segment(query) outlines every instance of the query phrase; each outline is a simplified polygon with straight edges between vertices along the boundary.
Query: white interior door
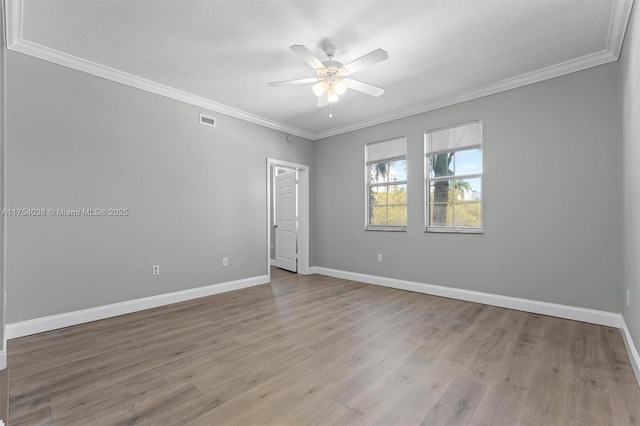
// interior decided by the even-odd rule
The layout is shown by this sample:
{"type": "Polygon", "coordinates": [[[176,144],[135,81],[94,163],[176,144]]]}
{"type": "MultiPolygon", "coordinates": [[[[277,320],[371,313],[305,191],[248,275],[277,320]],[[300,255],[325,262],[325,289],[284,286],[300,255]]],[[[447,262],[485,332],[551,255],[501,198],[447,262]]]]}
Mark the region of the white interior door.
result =
{"type": "Polygon", "coordinates": [[[275,179],[275,259],[274,265],[280,268],[288,270],[293,272],[297,272],[297,192],[296,183],[297,171],[291,171],[277,175],[275,179]]]}

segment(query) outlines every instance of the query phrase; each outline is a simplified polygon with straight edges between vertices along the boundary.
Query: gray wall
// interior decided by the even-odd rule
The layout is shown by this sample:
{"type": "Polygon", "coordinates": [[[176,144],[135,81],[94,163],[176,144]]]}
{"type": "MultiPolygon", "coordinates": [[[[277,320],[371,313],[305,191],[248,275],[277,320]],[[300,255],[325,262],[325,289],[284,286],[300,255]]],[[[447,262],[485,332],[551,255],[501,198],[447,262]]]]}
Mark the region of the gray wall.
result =
{"type": "Polygon", "coordinates": [[[199,108],[13,52],[7,52],[7,89],[6,208],[129,208],[129,217],[11,217],[6,222],[6,286],[8,293],[7,323],[15,322],[149,296],[266,274],[268,261],[266,217],[266,157],[311,165],[311,189],[313,185],[313,143],[296,137],[293,144],[286,143],[285,134],[216,113],[217,128],[198,125],[199,108]],[[155,278],[151,273],[151,266],[159,263],[161,274],[155,278]],[[221,268],[221,257],[229,257],[229,268],[221,268]]]}
{"type": "Polygon", "coordinates": [[[506,92],[316,142],[316,178],[315,265],[342,270],[615,312],[619,312],[620,255],[618,65],[613,63],[506,92]],[[423,233],[423,137],[424,131],[479,119],[484,123],[484,235],[423,233]],[[407,233],[364,231],[365,209],[363,158],[365,143],[406,135],[408,147],[408,224],[407,233]],[[376,263],[377,253],[383,254],[384,263],[376,263]]]}
{"type": "Polygon", "coordinates": [[[640,344],[640,165],[640,26],[640,14],[636,2],[627,31],[620,63],[620,75],[622,131],[622,153],[621,157],[622,169],[622,272],[621,301],[622,313],[637,349],[640,344]],[[630,307],[626,307],[626,290],[630,291],[630,307]]]}
{"type": "Polygon", "coordinates": [[[8,218],[6,233],[6,286],[10,303],[6,314],[9,323],[264,274],[267,270],[266,223],[266,156],[311,166],[310,265],[616,312],[620,312],[620,240],[618,63],[614,63],[469,102],[311,143],[298,138],[290,145],[282,133],[218,114],[218,128],[197,125],[198,108],[13,52],[7,52],[7,208],[129,208],[128,218],[79,217],[8,218]],[[424,234],[423,229],[423,135],[426,130],[478,119],[484,121],[485,157],[484,194],[485,232],[481,235],[424,234]],[[409,154],[409,219],[407,233],[364,231],[363,147],[365,143],[406,135],[409,154]],[[160,264],[161,276],[151,277],[152,264],[160,264]],[[221,268],[221,257],[229,257],[230,267],[221,268]],[[375,262],[378,252],[385,256],[382,265],[375,262]]]}
{"type": "MultiPolygon", "coordinates": [[[[6,47],[3,38],[0,42],[0,212],[4,207],[4,184],[5,180],[4,169],[5,122],[5,63],[6,47]]],[[[4,244],[0,244],[0,338],[3,346],[2,350],[6,349],[4,336],[5,320],[4,297],[4,244]]],[[[4,219],[0,217],[0,235],[2,235],[2,241],[4,241],[5,230],[4,219]]],[[[0,13],[0,34],[4,34],[4,16],[0,13]]]]}

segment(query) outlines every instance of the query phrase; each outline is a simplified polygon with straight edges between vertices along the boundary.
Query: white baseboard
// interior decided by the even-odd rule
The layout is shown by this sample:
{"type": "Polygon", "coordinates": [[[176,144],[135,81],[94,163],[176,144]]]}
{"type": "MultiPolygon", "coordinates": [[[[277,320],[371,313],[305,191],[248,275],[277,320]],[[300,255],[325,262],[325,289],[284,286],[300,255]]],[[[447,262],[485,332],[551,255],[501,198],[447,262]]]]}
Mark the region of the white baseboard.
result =
{"type": "Polygon", "coordinates": [[[551,303],[454,288],[427,284],[350,272],[320,267],[309,267],[309,273],[325,275],[338,278],[416,292],[512,309],[601,325],[619,328],[623,338],[637,382],[640,386],[640,356],[635,346],[622,314],[551,303]]]}
{"type": "Polygon", "coordinates": [[[640,356],[636,347],[635,346],[623,316],[621,316],[621,323],[620,327],[622,334],[623,339],[629,356],[632,367],[639,385],[640,385],[640,356]]]}
{"type": "Polygon", "coordinates": [[[268,283],[269,279],[268,274],[244,279],[205,286],[186,290],[138,299],[76,311],[19,322],[6,325],[5,332],[8,339],[12,339],[71,326],[162,306],[221,293],[268,283]]]}
{"type": "Polygon", "coordinates": [[[557,317],[619,328],[621,324],[621,314],[583,308],[551,303],[518,298],[474,291],[428,284],[337,270],[321,267],[312,267],[309,272],[355,281],[427,294],[501,307],[557,317]]]}
{"type": "MultiPolygon", "coordinates": [[[[309,274],[317,274],[404,290],[518,310],[620,328],[636,378],[640,385],[640,356],[634,344],[624,319],[620,314],[499,295],[370,275],[319,267],[309,267],[309,274]]],[[[226,292],[268,283],[269,279],[268,275],[254,277],[144,298],[19,322],[5,325],[6,339],[12,339],[116,316],[226,292]]],[[[2,350],[0,354],[0,370],[6,369],[6,351],[2,350]]]]}

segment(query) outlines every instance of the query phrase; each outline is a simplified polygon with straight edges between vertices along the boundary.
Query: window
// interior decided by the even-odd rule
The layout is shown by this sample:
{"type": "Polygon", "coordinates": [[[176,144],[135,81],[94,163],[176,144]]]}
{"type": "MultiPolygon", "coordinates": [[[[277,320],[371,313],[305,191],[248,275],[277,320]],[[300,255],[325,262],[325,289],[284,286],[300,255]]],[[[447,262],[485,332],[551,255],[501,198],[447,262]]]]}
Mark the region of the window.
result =
{"type": "Polygon", "coordinates": [[[425,165],[426,171],[425,188],[427,204],[426,209],[426,231],[431,232],[482,232],[482,123],[478,121],[448,128],[431,131],[425,134],[425,165]]]}
{"type": "Polygon", "coordinates": [[[367,230],[383,230],[402,231],[406,230],[407,216],[407,177],[406,138],[399,138],[393,140],[368,144],[365,146],[367,211],[367,230]]]}

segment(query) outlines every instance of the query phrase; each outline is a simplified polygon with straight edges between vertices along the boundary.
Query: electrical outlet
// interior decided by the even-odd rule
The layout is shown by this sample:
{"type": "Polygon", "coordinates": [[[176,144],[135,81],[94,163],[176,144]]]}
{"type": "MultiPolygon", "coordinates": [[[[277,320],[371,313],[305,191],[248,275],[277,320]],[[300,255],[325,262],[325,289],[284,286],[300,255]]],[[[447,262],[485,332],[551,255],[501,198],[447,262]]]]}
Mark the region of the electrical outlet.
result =
{"type": "Polygon", "coordinates": [[[223,267],[227,267],[228,265],[228,259],[229,258],[226,257],[222,258],[222,265],[223,267]]]}
{"type": "Polygon", "coordinates": [[[626,303],[629,308],[630,306],[630,290],[626,290],[626,303]]]}
{"type": "Polygon", "coordinates": [[[383,259],[382,254],[378,254],[377,257],[377,262],[382,263],[383,261],[383,259]]]}
{"type": "Polygon", "coordinates": [[[152,268],[152,275],[159,275],[160,271],[159,270],[159,265],[153,265],[152,268]]]}

